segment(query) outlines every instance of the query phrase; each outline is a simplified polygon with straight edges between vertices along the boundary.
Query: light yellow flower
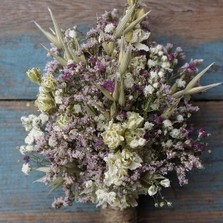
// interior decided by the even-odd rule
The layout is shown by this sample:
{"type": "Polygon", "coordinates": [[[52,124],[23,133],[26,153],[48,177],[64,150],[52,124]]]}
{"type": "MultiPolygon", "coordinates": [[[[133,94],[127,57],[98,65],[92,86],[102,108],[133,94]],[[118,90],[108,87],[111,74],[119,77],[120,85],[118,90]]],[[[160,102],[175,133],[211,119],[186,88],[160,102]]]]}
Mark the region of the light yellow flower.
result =
{"type": "Polygon", "coordinates": [[[132,112],[128,112],[127,115],[128,116],[127,127],[129,129],[135,129],[141,126],[144,120],[145,119],[138,114],[139,113],[132,112]]]}
{"type": "Polygon", "coordinates": [[[107,144],[110,149],[115,149],[120,145],[121,145],[124,140],[124,137],[123,137],[125,129],[123,128],[121,124],[117,123],[112,123],[114,122],[110,121],[108,126],[106,130],[106,131],[101,134],[103,138],[105,144],[107,144]]]}

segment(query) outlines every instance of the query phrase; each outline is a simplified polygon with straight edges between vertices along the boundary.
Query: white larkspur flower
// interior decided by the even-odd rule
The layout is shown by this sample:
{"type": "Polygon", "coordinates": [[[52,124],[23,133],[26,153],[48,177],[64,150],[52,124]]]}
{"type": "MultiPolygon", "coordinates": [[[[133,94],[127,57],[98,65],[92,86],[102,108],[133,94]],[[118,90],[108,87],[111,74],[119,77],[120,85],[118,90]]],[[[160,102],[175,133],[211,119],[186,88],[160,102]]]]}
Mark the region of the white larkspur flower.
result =
{"type": "Polygon", "coordinates": [[[22,167],[22,172],[27,175],[28,175],[31,170],[30,164],[28,163],[24,163],[22,167]]]}

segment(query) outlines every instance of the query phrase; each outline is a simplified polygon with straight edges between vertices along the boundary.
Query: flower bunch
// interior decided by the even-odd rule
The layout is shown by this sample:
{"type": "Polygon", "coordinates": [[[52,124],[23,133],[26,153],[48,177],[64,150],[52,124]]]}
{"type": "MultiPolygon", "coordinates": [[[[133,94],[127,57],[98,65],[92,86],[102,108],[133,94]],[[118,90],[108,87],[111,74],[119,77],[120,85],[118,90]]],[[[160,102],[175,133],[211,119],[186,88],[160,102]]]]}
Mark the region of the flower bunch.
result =
{"type": "Polygon", "coordinates": [[[192,94],[202,92],[218,85],[220,83],[203,86],[199,86],[199,80],[211,65],[199,73],[197,68],[203,60],[192,60],[184,65],[183,60],[184,54],[181,48],[174,49],[173,44],[162,45],[149,40],[150,32],[147,20],[149,12],[145,12],[137,0],[128,0],[128,4],[124,15],[120,17],[115,9],[102,15],[98,18],[96,27],[88,31],[85,39],[80,39],[76,27],[65,30],[61,30],[54,16],[49,9],[54,28],[51,32],[46,31],[36,23],[38,27],[51,42],[50,50],[45,47],[52,59],[47,63],[43,72],[38,68],[33,68],[27,72],[28,77],[40,87],[35,104],[40,112],[39,115],[30,115],[21,119],[27,133],[24,145],[20,147],[20,151],[24,156],[25,161],[22,170],[26,175],[32,170],[44,171],[45,175],[38,181],[51,185],[53,190],[62,186],[65,195],[54,200],[53,206],[57,208],[71,204],[75,201],[82,202],[92,202],[103,207],[109,206],[120,209],[137,206],[137,199],[140,194],[150,195],[154,198],[156,206],[171,205],[161,194],[162,189],[170,186],[169,173],[175,171],[181,185],[187,184],[186,173],[194,168],[202,168],[200,156],[205,147],[204,139],[208,134],[202,129],[195,129],[187,123],[192,113],[198,111],[198,107],[192,105],[189,98],[192,94]]]}

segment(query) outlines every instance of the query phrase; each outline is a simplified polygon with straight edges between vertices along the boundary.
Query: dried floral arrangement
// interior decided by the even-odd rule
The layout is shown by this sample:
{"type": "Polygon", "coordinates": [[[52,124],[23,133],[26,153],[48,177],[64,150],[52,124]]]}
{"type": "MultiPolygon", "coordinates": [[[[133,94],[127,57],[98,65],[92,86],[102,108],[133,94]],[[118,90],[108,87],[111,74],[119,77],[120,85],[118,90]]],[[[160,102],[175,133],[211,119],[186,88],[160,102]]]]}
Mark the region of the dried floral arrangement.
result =
{"type": "Polygon", "coordinates": [[[211,66],[198,73],[198,67],[203,60],[192,60],[188,63],[184,63],[184,53],[180,47],[174,48],[172,44],[162,45],[150,40],[150,30],[148,24],[148,14],[137,0],[128,0],[127,7],[122,17],[116,9],[106,13],[97,18],[97,26],[88,31],[84,39],[79,39],[76,27],[65,30],[61,30],[51,11],[50,12],[54,27],[49,33],[36,23],[37,26],[51,42],[51,48],[47,50],[52,59],[47,63],[43,72],[38,68],[33,68],[26,72],[30,80],[39,85],[39,91],[35,104],[40,112],[39,116],[31,114],[20,118],[27,132],[25,144],[20,147],[20,151],[24,156],[23,172],[28,175],[31,170],[44,171],[44,176],[37,181],[52,185],[52,190],[62,186],[65,196],[57,198],[52,204],[54,208],[70,205],[74,202],[91,202],[103,208],[108,206],[122,210],[128,207],[136,207],[139,194],[144,194],[153,197],[155,206],[172,205],[161,194],[163,188],[170,187],[171,183],[168,177],[169,172],[176,172],[180,185],[188,184],[186,173],[194,168],[202,168],[200,157],[206,146],[203,139],[208,135],[204,129],[194,129],[188,123],[191,114],[198,111],[198,107],[191,104],[191,94],[203,92],[220,84],[212,84],[200,87],[199,80],[211,66]]]}

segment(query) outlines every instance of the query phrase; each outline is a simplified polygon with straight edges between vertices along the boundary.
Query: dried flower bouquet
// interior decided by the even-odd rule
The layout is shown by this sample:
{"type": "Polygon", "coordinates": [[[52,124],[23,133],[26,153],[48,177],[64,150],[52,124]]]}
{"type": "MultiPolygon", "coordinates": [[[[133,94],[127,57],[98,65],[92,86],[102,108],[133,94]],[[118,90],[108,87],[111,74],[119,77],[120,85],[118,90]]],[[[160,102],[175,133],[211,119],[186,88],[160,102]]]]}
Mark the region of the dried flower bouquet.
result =
{"type": "Polygon", "coordinates": [[[37,26],[51,42],[51,49],[44,47],[52,58],[46,65],[43,71],[38,68],[32,68],[27,73],[30,80],[39,85],[39,91],[35,104],[40,112],[39,115],[29,115],[21,119],[27,133],[24,145],[20,147],[20,151],[24,156],[23,172],[27,174],[32,170],[44,171],[44,175],[39,181],[52,185],[52,190],[62,186],[65,196],[57,198],[52,204],[54,208],[70,205],[75,201],[80,202],[91,202],[103,208],[108,207],[121,210],[137,206],[138,195],[144,194],[153,197],[155,206],[172,205],[161,194],[162,189],[172,186],[167,173],[176,172],[180,185],[188,184],[186,173],[194,168],[202,168],[200,157],[205,148],[204,138],[208,135],[204,129],[194,129],[188,123],[191,114],[198,111],[198,107],[191,104],[191,95],[202,92],[219,85],[219,83],[203,86],[199,86],[199,80],[211,66],[198,73],[198,66],[203,60],[192,60],[187,63],[183,62],[184,54],[181,48],[174,49],[173,44],[162,45],[150,40],[150,31],[147,18],[148,14],[137,0],[129,0],[124,15],[120,17],[116,9],[106,13],[97,18],[97,25],[88,32],[84,39],[80,39],[76,27],[65,30],[61,30],[51,11],[50,12],[54,27],[49,33],[36,23],[37,26]]]}

